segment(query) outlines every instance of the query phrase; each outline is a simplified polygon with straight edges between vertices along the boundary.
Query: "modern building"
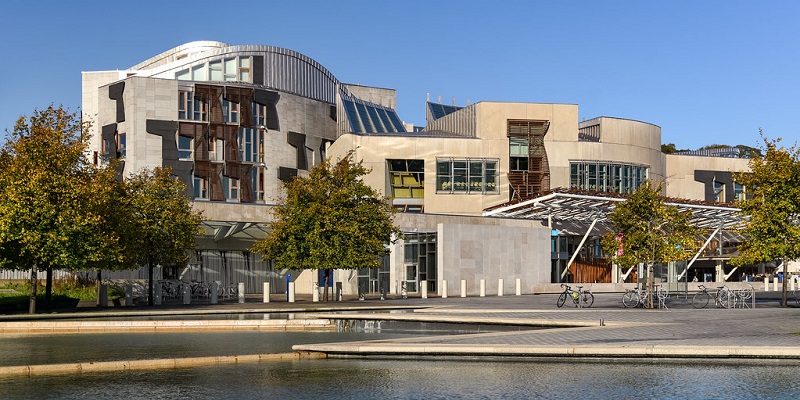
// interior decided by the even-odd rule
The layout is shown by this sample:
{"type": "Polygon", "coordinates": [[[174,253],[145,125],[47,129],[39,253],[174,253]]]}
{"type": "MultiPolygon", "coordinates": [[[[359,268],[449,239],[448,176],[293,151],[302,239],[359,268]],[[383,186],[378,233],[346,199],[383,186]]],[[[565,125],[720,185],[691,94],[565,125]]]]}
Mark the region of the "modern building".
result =
{"type": "Polygon", "coordinates": [[[351,151],[373,171],[364,180],[388,196],[399,213],[395,221],[405,233],[380,270],[336,271],[334,280],[343,284],[344,293],[417,291],[442,292],[446,281],[452,293],[458,293],[457,282],[466,281],[470,295],[479,292],[477,281],[484,280],[486,292],[514,292],[518,281],[523,293],[533,292],[538,285],[579,278],[581,267],[587,279],[611,282],[611,266],[603,262],[596,239],[604,228],[574,220],[523,217],[492,211],[534,200],[553,191],[615,196],[631,193],[646,180],[664,181],[665,196],[704,202],[730,202],[746,190],[735,183],[732,172],[748,170],[746,158],[661,153],[661,128],[649,123],[606,116],[579,122],[577,104],[479,102],[462,106],[426,101],[427,119],[424,128],[405,123],[397,114],[395,90],[343,83],[317,61],[295,51],[271,46],[228,44],[210,41],[187,43],[121,71],[83,72],[83,115],[94,124],[90,158],[98,165],[111,158],[121,159],[125,175],[156,166],[169,166],[184,184],[195,208],[205,213],[205,234],[198,238],[199,251],[188,266],[164,268],[162,277],[246,283],[248,292],[260,292],[264,280],[272,282],[273,292],[284,292],[288,274],[299,292],[310,292],[319,278],[312,272],[279,271],[249,252],[249,247],[269,229],[270,207],[280,200],[280,184],[303,174],[326,157],[338,158],[351,151]],[[576,270],[562,276],[567,253],[576,270]]]}

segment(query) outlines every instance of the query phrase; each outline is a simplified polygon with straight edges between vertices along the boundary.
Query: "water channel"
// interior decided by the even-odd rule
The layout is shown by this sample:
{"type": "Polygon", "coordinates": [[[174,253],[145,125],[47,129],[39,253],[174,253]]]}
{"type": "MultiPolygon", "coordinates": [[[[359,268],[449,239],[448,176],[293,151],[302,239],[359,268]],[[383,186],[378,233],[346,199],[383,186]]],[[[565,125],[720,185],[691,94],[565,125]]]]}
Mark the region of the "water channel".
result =
{"type": "MultiPolygon", "coordinates": [[[[279,398],[283,399],[328,398],[372,399],[377,398],[430,399],[455,398],[479,399],[562,398],[597,397],[601,398],[794,399],[800,397],[800,381],[797,363],[729,361],[677,362],[629,360],[469,359],[418,360],[354,359],[270,362],[179,369],[24,377],[0,377],[0,399],[57,399],[160,398],[279,398]]],[[[385,329],[380,332],[273,332],[251,331],[77,334],[0,336],[0,365],[19,365],[288,352],[293,344],[400,338],[423,334],[439,334],[426,330],[385,329]]]]}

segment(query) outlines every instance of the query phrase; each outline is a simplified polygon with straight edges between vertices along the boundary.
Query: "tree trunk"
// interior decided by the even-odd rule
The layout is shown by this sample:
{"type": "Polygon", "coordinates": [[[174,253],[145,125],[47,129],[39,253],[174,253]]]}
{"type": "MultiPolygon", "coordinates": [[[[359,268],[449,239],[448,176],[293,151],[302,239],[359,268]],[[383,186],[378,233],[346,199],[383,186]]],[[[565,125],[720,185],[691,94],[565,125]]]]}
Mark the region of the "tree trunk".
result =
{"type": "Polygon", "coordinates": [[[35,314],[36,310],[36,306],[37,284],[38,280],[37,275],[38,263],[34,262],[31,268],[30,282],[31,290],[29,301],[29,314],[35,314]]]}
{"type": "Polygon", "coordinates": [[[154,267],[151,260],[148,264],[148,306],[153,306],[154,284],[153,286],[154,267]]]}
{"type": "Polygon", "coordinates": [[[49,307],[51,306],[52,300],[53,273],[53,269],[51,265],[48,265],[46,269],[46,277],[45,300],[45,304],[49,307]]]}
{"type": "Polygon", "coordinates": [[[782,260],[783,266],[782,287],[782,307],[788,307],[787,289],[788,271],[788,262],[784,259],[782,260]]]}
{"type": "Polygon", "coordinates": [[[323,294],[323,302],[327,302],[328,300],[328,286],[330,270],[325,268],[323,276],[324,287],[323,294]]]}
{"type": "Polygon", "coordinates": [[[647,308],[651,309],[654,308],[653,299],[653,291],[654,285],[653,287],[654,273],[654,263],[650,263],[652,264],[648,264],[647,275],[648,282],[647,283],[648,287],[647,304],[647,308]]]}

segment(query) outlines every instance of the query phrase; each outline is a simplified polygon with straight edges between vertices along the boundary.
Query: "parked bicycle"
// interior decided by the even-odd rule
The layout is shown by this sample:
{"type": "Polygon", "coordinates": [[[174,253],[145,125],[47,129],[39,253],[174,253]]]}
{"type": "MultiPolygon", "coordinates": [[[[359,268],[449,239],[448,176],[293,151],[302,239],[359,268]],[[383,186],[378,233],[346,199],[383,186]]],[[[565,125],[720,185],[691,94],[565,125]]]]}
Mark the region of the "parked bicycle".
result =
{"type": "Polygon", "coordinates": [[[566,302],[567,298],[571,299],[575,306],[581,308],[590,308],[594,301],[594,297],[590,290],[582,290],[583,286],[576,286],[577,290],[573,290],[569,285],[561,284],[565,291],[558,296],[557,305],[560,309],[566,302]]]}
{"type": "MultiPolygon", "coordinates": [[[[636,288],[634,289],[627,289],[622,297],[623,306],[627,308],[640,307],[644,308],[647,307],[648,299],[648,293],[647,288],[636,288]]],[[[653,296],[653,307],[662,308],[667,308],[666,301],[669,297],[669,293],[667,288],[661,285],[655,285],[655,288],[653,296]]]]}
{"type": "Polygon", "coordinates": [[[733,295],[729,288],[724,286],[718,287],[717,291],[709,294],[708,288],[703,285],[699,285],[700,292],[696,293],[693,297],[692,304],[694,308],[705,308],[712,299],[714,300],[715,307],[728,308],[729,301],[733,301],[732,297],[733,295]]]}

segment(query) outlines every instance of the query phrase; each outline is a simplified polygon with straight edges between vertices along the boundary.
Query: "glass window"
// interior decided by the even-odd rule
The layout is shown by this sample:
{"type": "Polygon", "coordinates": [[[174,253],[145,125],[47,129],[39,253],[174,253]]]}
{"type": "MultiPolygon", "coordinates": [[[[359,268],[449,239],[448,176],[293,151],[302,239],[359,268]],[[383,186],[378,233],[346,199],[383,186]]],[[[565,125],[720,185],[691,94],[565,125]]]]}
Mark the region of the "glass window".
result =
{"type": "Polygon", "coordinates": [[[392,197],[396,199],[401,198],[411,198],[420,199],[424,198],[424,160],[387,160],[392,197]]]}
{"type": "Polygon", "coordinates": [[[187,113],[190,108],[190,104],[192,104],[191,99],[190,101],[191,96],[191,92],[183,91],[179,91],[179,96],[178,119],[188,119],[188,115],[187,113]]]}
{"type": "Polygon", "coordinates": [[[642,185],[647,178],[648,174],[648,168],[644,166],[591,161],[574,161],[570,163],[570,189],[587,190],[603,192],[626,193],[632,193],[642,185]]]}
{"type": "Polygon", "coordinates": [[[228,177],[223,175],[223,191],[225,195],[226,200],[239,200],[239,180],[235,178],[228,177]]]}
{"type": "Polygon", "coordinates": [[[209,62],[209,81],[223,81],[224,79],[222,65],[222,60],[218,60],[209,62]]]}
{"type": "Polygon", "coordinates": [[[208,141],[209,161],[224,161],[224,139],[218,139],[210,137],[208,141]]]}
{"type": "Polygon", "coordinates": [[[199,177],[195,175],[193,180],[194,184],[194,195],[195,199],[208,199],[208,190],[207,179],[199,177]]]}
{"type": "Polygon", "coordinates": [[[204,64],[192,67],[192,80],[197,81],[205,81],[206,79],[206,73],[205,64],[204,64]]]}
{"type": "Polygon", "coordinates": [[[224,81],[235,81],[237,77],[236,70],[236,58],[228,58],[224,60],[224,81]]]}
{"type": "Polygon", "coordinates": [[[257,162],[262,162],[263,156],[263,132],[257,129],[240,127],[239,130],[239,152],[240,160],[244,162],[256,163],[257,162]]]}
{"type": "Polygon", "coordinates": [[[118,133],[117,136],[117,153],[119,158],[124,158],[126,155],[126,133],[122,132],[124,133],[118,133]]]}
{"type": "Polygon", "coordinates": [[[190,161],[192,160],[193,149],[192,142],[192,138],[185,136],[178,135],[178,156],[179,160],[190,161]]]}
{"type": "Polygon", "coordinates": [[[186,69],[181,71],[176,72],[175,77],[176,80],[190,80],[190,69],[186,69]]]}
{"type": "Polygon", "coordinates": [[[266,106],[258,103],[253,102],[253,107],[252,105],[254,119],[254,123],[256,127],[266,126],[266,106]]]}
{"type": "Polygon", "coordinates": [[[223,99],[223,116],[226,123],[239,123],[239,104],[225,99],[223,99]]]}
{"type": "Polygon", "coordinates": [[[499,160],[495,159],[437,159],[437,192],[452,193],[456,192],[465,193],[497,193],[497,167],[499,160]]]}
{"type": "Polygon", "coordinates": [[[733,183],[734,187],[734,197],[736,201],[741,201],[745,200],[746,193],[745,188],[744,186],[736,182],[733,183]]]}
{"type": "Polygon", "coordinates": [[[241,57],[239,60],[239,81],[244,82],[250,82],[250,57],[241,57]]]}

